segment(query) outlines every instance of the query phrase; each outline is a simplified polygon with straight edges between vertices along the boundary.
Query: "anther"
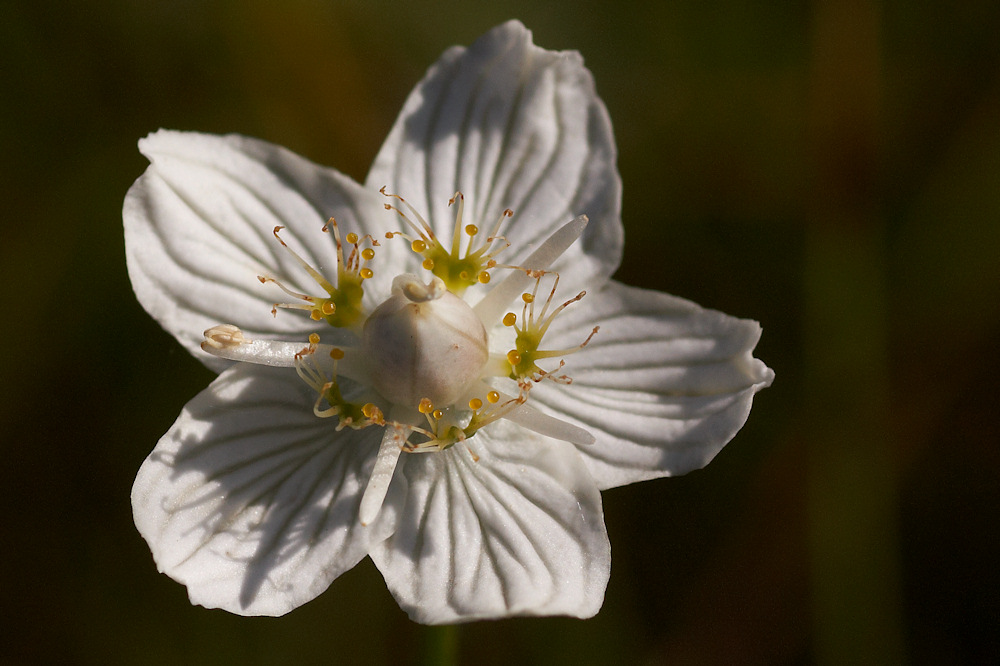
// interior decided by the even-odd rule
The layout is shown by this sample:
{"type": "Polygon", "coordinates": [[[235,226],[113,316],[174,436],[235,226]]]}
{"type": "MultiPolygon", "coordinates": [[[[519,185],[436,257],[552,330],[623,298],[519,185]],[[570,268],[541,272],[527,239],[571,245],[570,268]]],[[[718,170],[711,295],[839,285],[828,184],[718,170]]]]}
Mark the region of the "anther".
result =
{"type": "Polygon", "coordinates": [[[330,350],[330,357],[335,360],[339,360],[343,359],[345,354],[343,350],[336,347],[330,350]]]}
{"type": "Polygon", "coordinates": [[[215,325],[203,332],[205,339],[202,345],[217,349],[237,347],[239,345],[251,342],[244,336],[242,331],[234,325],[229,324],[215,325]]]}
{"type": "Polygon", "coordinates": [[[482,408],[483,404],[482,400],[478,398],[474,398],[469,401],[468,405],[470,409],[474,411],[482,408]]]}
{"type": "Polygon", "coordinates": [[[423,414],[430,414],[433,410],[433,405],[430,399],[426,398],[422,398],[418,406],[418,411],[423,414]]]}
{"type": "Polygon", "coordinates": [[[320,340],[320,336],[316,333],[311,333],[308,338],[310,343],[310,344],[314,345],[319,344],[320,340]]]}
{"type": "Polygon", "coordinates": [[[346,261],[336,219],[332,218],[323,226],[323,232],[333,232],[336,244],[337,268],[337,287],[285,243],[278,234],[285,228],[280,226],[273,227],[273,234],[279,243],[328,295],[327,298],[314,297],[291,290],[274,278],[258,275],[258,279],[262,284],[273,283],[288,295],[305,303],[275,303],[271,314],[276,316],[278,308],[308,311],[311,320],[319,321],[325,318],[330,325],[337,327],[347,327],[363,315],[361,300],[363,294],[362,281],[372,275],[370,269],[361,268],[360,256],[367,260],[374,257],[374,250],[370,248],[360,249],[357,243],[367,240],[374,245],[378,245],[377,241],[369,235],[362,237],[352,232],[345,238],[353,247],[346,261]]]}
{"type": "Polygon", "coordinates": [[[504,325],[509,327],[514,325],[516,322],[516,314],[512,312],[509,312],[503,317],[502,322],[504,325]]]}
{"type": "Polygon", "coordinates": [[[457,204],[450,250],[445,247],[419,213],[399,195],[389,194],[384,187],[379,191],[384,195],[399,202],[398,206],[391,203],[383,204],[385,208],[398,214],[413,233],[409,236],[405,231],[385,235],[389,238],[398,235],[409,241],[411,250],[423,256],[422,267],[445,281],[447,286],[453,293],[460,295],[470,286],[489,283],[491,279],[488,269],[498,266],[494,256],[511,244],[498,234],[504,220],[513,214],[508,208],[497,222],[492,234],[486,235],[476,224],[464,224],[464,196],[458,191],[449,201],[449,205],[457,204]],[[469,238],[466,244],[462,242],[463,234],[469,238]]]}

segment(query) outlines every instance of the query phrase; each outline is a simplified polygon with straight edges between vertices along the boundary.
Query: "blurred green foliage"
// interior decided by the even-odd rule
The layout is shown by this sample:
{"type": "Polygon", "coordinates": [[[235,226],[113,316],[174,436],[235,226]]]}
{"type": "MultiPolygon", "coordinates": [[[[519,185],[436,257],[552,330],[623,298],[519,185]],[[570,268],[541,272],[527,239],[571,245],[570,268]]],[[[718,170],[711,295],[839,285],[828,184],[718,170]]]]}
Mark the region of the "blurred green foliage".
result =
{"type": "Polygon", "coordinates": [[[417,663],[430,636],[400,613],[370,561],[345,575],[317,600],[281,619],[245,619],[189,606],[183,588],[158,574],[130,519],[129,490],[139,464],[185,403],[212,378],[136,304],[125,272],[120,212],[124,192],[145,167],[135,140],[158,127],[247,134],[273,141],[361,180],[410,88],[446,46],[467,43],[507,17],[524,20],[541,46],[582,51],[615,123],[625,190],[626,252],[619,280],[687,296],[707,306],[763,322],[759,354],[777,373],[776,385],[759,395],[747,426],[709,468],[683,478],[640,484],[604,493],[615,562],[604,611],[594,620],[520,619],[464,626],[457,644],[462,663],[985,663],[1000,659],[1000,449],[1000,39],[1000,3],[977,0],[954,5],[926,0],[754,3],[737,0],[658,2],[346,2],[6,0],[0,4],[0,171],[5,227],[0,253],[0,283],[6,286],[0,415],[5,544],[0,552],[3,612],[0,663],[162,664],[417,663]]]}

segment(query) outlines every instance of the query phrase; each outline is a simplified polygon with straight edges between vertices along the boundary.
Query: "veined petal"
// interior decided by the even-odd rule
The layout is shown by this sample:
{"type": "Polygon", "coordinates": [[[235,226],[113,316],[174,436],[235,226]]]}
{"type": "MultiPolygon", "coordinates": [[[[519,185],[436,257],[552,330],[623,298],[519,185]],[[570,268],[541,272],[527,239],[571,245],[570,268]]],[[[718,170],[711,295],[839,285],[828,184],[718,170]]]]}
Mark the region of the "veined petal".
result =
{"type": "Polygon", "coordinates": [[[737,319],[669,295],[608,282],[602,290],[592,294],[560,315],[550,329],[545,341],[556,348],[577,345],[597,323],[602,328],[582,352],[566,356],[565,372],[574,379],[570,386],[542,381],[531,390],[531,403],[560,418],[584,427],[597,437],[594,445],[577,447],[601,489],[653,478],[683,474],[706,465],[745,423],[755,392],[771,384],[774,372],[751,355],[760,335],[760,326],[754,321],[737,319]]]}
{"type": "Polygon", "coordinates": [[[439,624],[516,615],[568,615],[588,618],[600,609],[610,570],[610,547],[604,524],[600,494],[572,445],[541,437],[508,423],[498,422],[468,442],[479,458],[477,462],[462,442],[442,453],[410,455],[407,461],[408,494],[396,534],[370,552],[398,603],[417,622],[439,624]]]}
{"type": "Polygon", "coordinates": [[[609,117],[578,52],[550,52],[535,46],[526,27],[512,20],[488,32],[467,49],[456,47],[447,51],[412,92],[365,180],[373,190],[383,186],[407,199],[416,209],[425,213],[437,234],[450,239],[455,212],[447,207],[448,196],[457,191],[465,193],[467,220],[487,230],[507,207],[515,212],[500,232],[513,244],[502,256],[502,263],[516,264],[556,227],[584,214],[592,220],[580,241],[554,265],[568,288],[577,289],[586,282],[609,276],[620,263],[623,231],[620,220],[621,185],[616,166],[616,151],[609,117]]]}
{"type": "MultiPolygon", "coordinates": [[[[203,330],[221,321],[237,325],[249,335],[302,338],[317,325],[306,316],[271,316],[272,303],[289,300],[275,285],[261,285],[257,275],[280,278],[287,286],[307,294],[324,295],[272,233],[276,226],[286,227],[281,237],[309,263],[334,280],[337,268],[334,239],[321,229],[331,216],[336,218],[344,231],[362,234],[377,231],[369,216],[382,210],[380,197],[335,171],[314,164],[279,146],[237,135],[219,136],[161,130],[140,141],[140,149],[152,163],[127,193],[123,211],[128,271],[137,297],[148,312],[198,358],[217,371],[230,365],[199,350],[203,330]]],[[[388,293],[391,275],[375,275],[374,290],[388,293]]]]}
{"type": "MultiPolygon", "coordinates": [[[[293,371],[241,364],[226,371],[189,403],[143,464],[133,485],[132,499],[135,524],[149,544],[160,570],[187,586],[192,603],[245,615],[282,615],[320,594],[336,577],[364,558],[372,544],[383,540],[394,530],[398,500],[388,501],[375,522],[363,528],[357,518],[362,493],[372,469],[382,429],[336,431],[329,420],[315,418],[312,412],[313,396],[293,371]]],[[[405,492],[401,481],[389,493],[405,492]]]]}

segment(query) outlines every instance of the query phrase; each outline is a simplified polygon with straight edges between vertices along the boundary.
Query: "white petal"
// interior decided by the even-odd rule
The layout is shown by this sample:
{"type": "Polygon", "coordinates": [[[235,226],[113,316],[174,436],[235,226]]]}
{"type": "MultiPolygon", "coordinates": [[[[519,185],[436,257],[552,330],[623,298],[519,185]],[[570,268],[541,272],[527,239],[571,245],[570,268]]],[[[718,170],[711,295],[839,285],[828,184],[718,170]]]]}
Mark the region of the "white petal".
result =
{"type": "MultiPolygon", "coordinates": [[[[368,216],[382,212],[381,199],[335,171],[314,164],[278,146],[236,135],[219,136],[161,130],[140,141],[140,149],[152,163],[128,192],[123,211],[128,269],[134,290],[143,306],[193,354],[211,367],[221,369],[230,365],[199,350],[203,330],[220,322],[234,323],[252,337],[305,337],[317,324],[299,313],[280,312],[276,318],[270,313],[274,302],[288,302],[290,298],[273,284],[261,285],[257,275],[276,277],[289,287],[310,295],[325,295],[273,236],[275,226],[285,226],[281,237],[307,261],[333,281],[336,277],[336,258],[332,234],[320,231],[330,217],[336,217],[343,233],[377,231],[368,216]]],[[[386,275],[385,293],[392,276],[386,275]]]]}
{"type": "Polygon", "coordinates": [[[409,482],[406,503],[395,535],[373,549],[371,555],[399,604],[417,622],[438,624],[515,615],[569,615],[588,618],[600,609],[610,570],[610,547],[603,520],[600,494],[571,444],[540,437],[506,423],[499,423],[467,441],[479,458],[478,463],[462,442],[441,453],[409,454],[404,473],[409,482]]]}
{"type": "Polygon", "coordinates": [[[384,186],[403,197],[427,216],[438,235],[450,239],[455,212],[446,203],[456,190],[465,193],[467,220],[489,230],[507,207],[515,212],[501,232],[513,245],[501,256],[503,263],[516,264],[560,225],[582,214],[592,219],[581,241],[556,264],[566,285],[574,289],[598,275],[609,276],[620,262],[622,231],[620,217],[621,185],[616,166],[616,150],[608,115],[578,52],[550,52],[533,45],[529,30],[514,20],[491,30],[466,50],[456,47],[447,51],[412,92],[369,173],[366,184],[375,189],[384,186]]]}
{"type": "Polygon", "coordinates": [[[583,341],[595,325],[602,327],[585,349],[567,356],[564,371],[574,380],[568,387],[544,380],[532,389],[529,403],[585,428],[598,439],[594,445],[578,447],[601,489],[653,478],[682,474],[706,465],[746,422],[755,392],[771,384],[774,372],[751,355],[760,335],[760,326],[754,321],[737,319],[669,295],[610,282],[601,290],[568,307],[555,321],[543,343],[543,348],[571,347],[583,341]]]}
{"type": "MultiPolygon", "coordinates": [[[[192,603],[245,615],[281,615],[314,598],[328,587],[332,580],[362,559],[372,544],[383,540],[394,529],[398,499],[386,504],[375,523],[363,528],[357,519],[361,495],[373,465],[382,429],[335,431],[336,419],[317,419],[312,412],[313,396],[292,370],[241,364],[223,373],[211,386],[192,400],[141,467],[131,493],[136,526],[148,542],[159,569],[187,586],[192,603]]],[[[390,492],[406,492],[401,481],[390,492]]]]}

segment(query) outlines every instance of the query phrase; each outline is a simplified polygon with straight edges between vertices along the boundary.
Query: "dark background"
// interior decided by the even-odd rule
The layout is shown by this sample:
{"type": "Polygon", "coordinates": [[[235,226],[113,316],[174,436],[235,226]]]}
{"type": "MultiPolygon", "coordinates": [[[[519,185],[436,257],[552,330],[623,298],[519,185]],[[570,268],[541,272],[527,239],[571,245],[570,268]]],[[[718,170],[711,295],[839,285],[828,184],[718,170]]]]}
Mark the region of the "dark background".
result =
{"type": "Polygon", "coordinates": [[[643,483],[603,494],[614,556],[606,603],[595,620],[517,619],[462,626],[458,646],[464,663],[988,663],[1000,659],[1000,449],[1000,3],[861,0],[769,3],[732,0],[665,2],[332,2],[0,1],[0,282],[3,286],[0,427],[3,544],[0,553],[0,664],[417,663],[434,633],[405,619],[367,559],[315,601],[280,619],[243,618],[190,606],[183,587],[158,574],[131,520],[129,490],[138,466],[187,401],[212,378],[137,305],[125,272],[120,210],[125,191],[146,166],[135,141],[157,127],[247,134],[273,141],[362,180],[404,97],[445,47],[473,39],[509,17],[521,18],[544,48],[581,50],[614,121],[624,184],[625,260],[617,277],[627,283],[661,289],[764,324],[758,355],[777,371],[774,386],[759,394],[747,426],[708,468],[683,478],[643,483]]]}

